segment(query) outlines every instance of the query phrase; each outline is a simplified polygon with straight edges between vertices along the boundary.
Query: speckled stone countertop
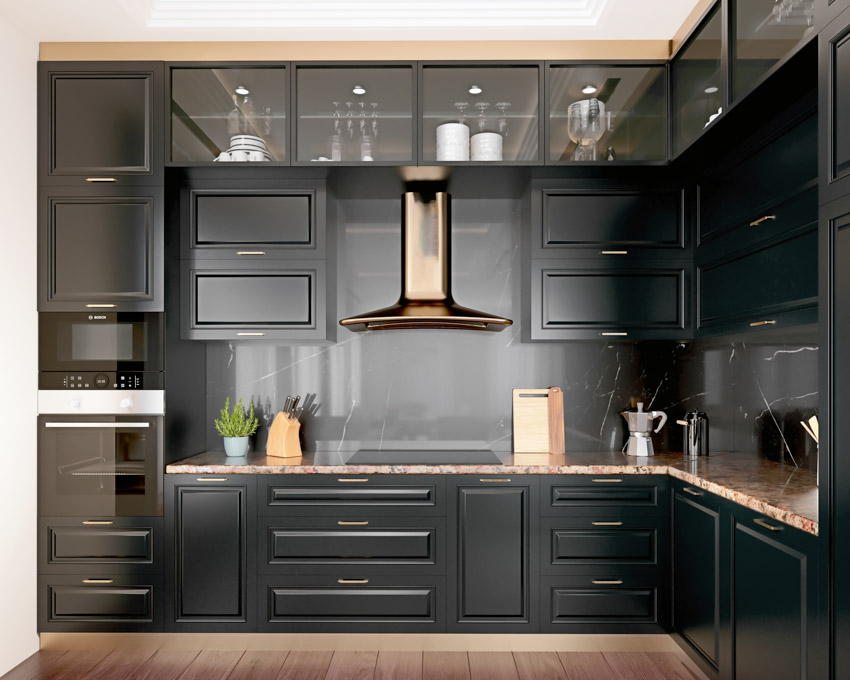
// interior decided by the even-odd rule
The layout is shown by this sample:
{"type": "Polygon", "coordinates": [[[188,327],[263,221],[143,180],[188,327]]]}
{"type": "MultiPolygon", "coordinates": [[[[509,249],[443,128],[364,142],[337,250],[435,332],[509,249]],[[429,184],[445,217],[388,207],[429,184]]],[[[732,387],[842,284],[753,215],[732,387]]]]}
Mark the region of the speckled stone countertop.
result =
{"type": "Polygon", "coordinates": [[[289,459],[269,458],[259,453],[252,453],[243,458],[227,458],[221,450],[204,453],[167,465],[167,474],[506,474],[667,474],[756,511],[762,514],[812,534],[818,534],[818,492],[815,473],[759,458],[751,453],[724,453],[698,458],[688,458],[676,453],[659,454],[651,458],[633,458],[617,452],[569,453],[565,455],[499,453],[503,465],[346,465],[345,460],[351,453],[317,453],[289,459]]]}

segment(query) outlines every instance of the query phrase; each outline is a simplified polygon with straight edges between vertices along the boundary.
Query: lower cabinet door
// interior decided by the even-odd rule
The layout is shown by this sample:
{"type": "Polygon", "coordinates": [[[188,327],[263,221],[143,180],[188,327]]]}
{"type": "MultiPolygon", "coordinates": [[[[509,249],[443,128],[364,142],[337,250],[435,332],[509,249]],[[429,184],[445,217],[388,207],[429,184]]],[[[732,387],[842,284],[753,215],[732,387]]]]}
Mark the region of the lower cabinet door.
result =
{"type": "Polygon", "coordinates": [[[264,632],[441,632],[445,630],[444,606],[445,596],[445,578],[441,576],[408,574],[402,575],[377,575],[358,566],[347,567],[341,566],[335,576],[297,575],[261,576],[258,595],[260,614],[259,631],[264,632]]]}
{"type": "Polygon", "coordinates": [[[817,571],[815,561],[793,540],[795,531],[772,519],[756,518],[748,520],[736,516],[733,527],[733,591],[732,616],[734,660],[734,676],[736,680],[757,680],[764,677],[773,680],[797,680],[811,676],[807,675],[811,600],[816,597],[813,574],[817,571]]]}
{"type": "Polygon", "coordinates": [[[665,632],[661,615],[666,605],[665,589],[659,586],[656,577],[622,573],[618,576],[598,577],[594,575],[559,577],[542,577],[541,583],[542,632],[641,633],[656,633],[665,632]]]}
{"type": "Polygon", "coordinates": [[[533,632],[537,630],[535,590],[538,568],[539,523],[537,512],[530,512],[536,503],[537,478],[522,475],[517,478],[491,476],[453,479],[449,481],[450,495],[448,525],[457,533],[449,542],[449,631],[533,632]]]}
{"type": "Polygon", "coordinates": [[[142,576],[110,575],[85,576],[81,575],[39,575],[39,632],[155,632],[162,629],[162,575],[152,574],[142,576]]]}

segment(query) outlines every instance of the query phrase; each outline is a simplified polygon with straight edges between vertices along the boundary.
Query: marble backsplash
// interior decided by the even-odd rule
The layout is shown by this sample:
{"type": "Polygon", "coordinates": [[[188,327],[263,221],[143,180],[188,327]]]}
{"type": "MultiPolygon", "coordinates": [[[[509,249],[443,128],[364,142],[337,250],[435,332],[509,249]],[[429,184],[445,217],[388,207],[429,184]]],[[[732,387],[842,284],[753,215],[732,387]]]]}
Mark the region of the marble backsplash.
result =
{"type": "MultiPolygon", "coordinates": [[[[794,458],[800,466],[811,466],[815,453],[798,423],[817,409],[817,350],[816,346],[654,341],[624,343],[594,342],[523,343],[520,334],[520,249],[525,185],[509,181],[480,190],[451,185],[453,232],[452,274],[455,298],[461,304],[514,319],[514,325],[499,334],[429,330],[354,333],[339,327],[335,343],[308,345],[242,342],[210,342],[207,346],[207,449],[222,447],[212,423],[227,396],[253,402],[262,423],[254,447],[263,451],[269,422],[288,394],[315,394],[320,410],[304,420],[306,448],[321,451],[352,451],[361,448],[489,448],[511,451],[511,389],[562,386],[564,394],[567,451],[615,451],[624,446],[627,429],[619,412],[643,400],[648,407],[669,412],[669,424],[655,439],[657,449],[682,450],[682,428],[674,420],[695,407],[709,413],[712,450],[750,450],[775,460],[794,458]]],[[[386,190],[375,191],[364,185],[335,187],[338,246],[337,317],[341,318],[396,302],[400,286],[400,181],[394,198],[386,198],[386,190]]]]}

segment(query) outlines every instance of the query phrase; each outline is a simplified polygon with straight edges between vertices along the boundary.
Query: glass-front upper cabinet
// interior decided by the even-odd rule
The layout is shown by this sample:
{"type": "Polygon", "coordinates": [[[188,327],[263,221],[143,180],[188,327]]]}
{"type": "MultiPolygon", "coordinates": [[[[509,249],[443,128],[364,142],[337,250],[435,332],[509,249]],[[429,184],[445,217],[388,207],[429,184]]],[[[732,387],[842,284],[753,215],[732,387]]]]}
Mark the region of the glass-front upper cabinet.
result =
{"type": "Polygon", "coordinates": [[[734,33],[732,70],[732,100],[739,100],[770,68],[815,32],[815,0],[733,0],[734,33]]]}
{"type": "Polygon", "coordinates": [[[541,133],[540,116],[542,81],[542,63],[479,66],[436,64],[426,64],[421,69],[422,87],[422,163],[487,162],[500,162],[512,164],[540,164],[541,133]]]}
{"type": "Polygon", "coordinates": [[[286,66],[238,66],[221,67],[171,66],[171,162],[177,163],[212,162],[224,163],[239,162],[288,163],[287,150],[288,128],[287,122],[288,90],[288,75],[286,66]]]}
{"type": "Polygon", "coordinates": [[[720,9],[722,3],[718,2],[712,11],[673,59],[671,69],[673,108],[673,152],[676,156],[701,135],[703,130],[721,113],[723,104],[721,59],[722,55],[722,19],[720,9]]]}
{"type": "Polygon", "coordinates": [[[666,70],[664,65],[555,65],[550,65],[548,89],[549,97],[548,163],[628,161],[665,161],[667,157],[666,70]]]}
{"type": "Polygon", "coordinates": [[[295,65],[295,98],[297,110],[295,125],[295,161],[299,164],[334,163],[350,165],[381,164],[394,165],[415,163],[415,71],[412,63],[386,63],[378,65],[295,65]]]}

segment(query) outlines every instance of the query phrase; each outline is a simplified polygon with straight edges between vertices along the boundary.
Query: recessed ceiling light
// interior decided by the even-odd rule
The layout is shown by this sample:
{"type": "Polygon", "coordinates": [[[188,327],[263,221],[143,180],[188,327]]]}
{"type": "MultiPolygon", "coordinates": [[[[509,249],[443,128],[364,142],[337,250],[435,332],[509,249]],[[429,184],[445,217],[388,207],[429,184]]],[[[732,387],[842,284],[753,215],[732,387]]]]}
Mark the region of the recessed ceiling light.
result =
{"type": "Polygon", "coordinates": [[[236,94],[244,96],[244,95],[248,95],[250,91],[249,90],[246,86],[242,85],[237,85],[235,89],[236,94]]]}
{"type": "Polygon", "coordinates": [[[366,92],[365,88],[361,85],[355,85],[352,90],[353,93],[357,95],[364,95],[366,92]]]}
{"type": "Polygon", "coordinates": [[[712,86],[707,88],[703,91],[707,94],[713,94],[717,92],[718,92],[718,87],[712,86]]]}
{"type": "Polygon", "coordinates": [[[587,94],[592,94],[596,93],[598,88],[593,85],[589,84],[582,89],[582,93],[587,94]]]}
{"type": "Polygon", "coordinates": [[[469,90],[468,90],[470,94],[476,95],[481,94],[482,90],[483,89],[479,86],[475,84],[474,84],[470,86],[469,90]]]}

